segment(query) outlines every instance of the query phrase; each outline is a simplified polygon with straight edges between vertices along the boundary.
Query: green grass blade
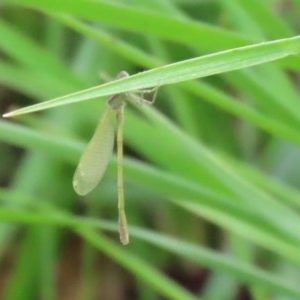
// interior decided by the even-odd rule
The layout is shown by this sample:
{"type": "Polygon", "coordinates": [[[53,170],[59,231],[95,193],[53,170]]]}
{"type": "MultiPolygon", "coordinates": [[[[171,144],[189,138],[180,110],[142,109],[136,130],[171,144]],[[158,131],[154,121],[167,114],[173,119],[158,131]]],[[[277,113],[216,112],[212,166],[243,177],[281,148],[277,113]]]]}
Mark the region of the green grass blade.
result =
{"type": "Polygon", "coordinates": [[[52,100],[8,113],[3,116],[7,117],[32,112],[91,99],[98,97],[138,90],[146,88],[154,87],[183,82],[189,80],[240,69],[272,61],[300,52],[300,37],[292,37],[294,38],[283,39],[234,49],[179,62],[150,70],[122,79],[76,93],[57,98],[52,100]]]}
{"type": "Polygon", "coordinates": [[[199,22],[179,19],[171,16],[135,8],[119,4],[111,3],[104,1],[99,1],[95,2],[89,1],[75,0],[68,2],[44,0],[43,2],[35,0],[10,0],[5,3],[3,4],[14,4],[36,9],[46,13],[62,13],[72,15],[79,18],[97,22],[119,28],[138,32],[144,34],[152,34],[175,41],[199,46],[198,41],[201,40],[201,49],[213,49],[217,50],[242,45],[249,43],[249,38],[223,29],[219,27],[214,26],[199,22]],[[140,24],[144,24],[146,21],[148,26],[141,28],[140,24]]]}
{"type": "MultiPolygon", "coordinates": [[[[300,291],[292,285],[277,277],[245,263],[241,263],[232,258],[225,256],[199,246],[179,240],[173,238],[165,235],[161,235],[150,231],[138,228],[132,227],[131,232],[134,237],[153,244],[179,256],[184,257],[194,263],[212,268],[215,270],[229,273],[232,277],[242,278],[245,282],[263,287],[265,289],[292,296],[299,297],[300,291]]],[[[43,206],[40,201],[29,201],[35,206],[39,206],[40,213],[10,209],[0,209],[0,215],[1,219],[14,222],[18,222],[28,224],[49,224],[57,226],[64,226],[76,229],[79,226],[87,230],[91,230],[88,228],[100,228],[116,232],[118,230],[117,226],[109,222],[104,222],[93,218],[75,217],[57,210],[50,206],[43,206]]],[[[13,201],[17,200],[13,194],[7,194],[0,190],[0,195],[1,199],[5,194],[8,200],[13,201]]]]}

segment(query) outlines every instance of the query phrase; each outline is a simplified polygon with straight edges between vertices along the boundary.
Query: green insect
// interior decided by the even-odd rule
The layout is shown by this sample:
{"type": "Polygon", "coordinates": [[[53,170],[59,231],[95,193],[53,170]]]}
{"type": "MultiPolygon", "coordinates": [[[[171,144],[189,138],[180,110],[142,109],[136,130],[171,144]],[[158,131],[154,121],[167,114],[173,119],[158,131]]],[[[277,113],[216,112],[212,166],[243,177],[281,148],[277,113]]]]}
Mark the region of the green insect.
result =
{"type": "MultiPolygon", "coordinates": [[[[105,172],[113,151],[114,141],[114,125],[112,116],[115,115],[117,123],[117,178],[118,200],[119,226],[120,242],[125,245],[129,243],[129,236],[125,211],[123,169],[123,137],[124,109],[127,101],[131,101],[142,104],[142,103],[153,104],[155,100],[157,92],[157,88],[153,88],[153,89],[141,90],[140,97],[137,92],[133,93],[124,93],[111,95],[107,99],[107,105],[105,109],[93,136],[83,153],[80,159],[73,178],[73,186],[76,193],[83,196],[92,191],[98,184],[101,180],[105,172]],[[151,93],[154,92],[152,100],[147,100],[142,97],[144,93],[151,93]]],[[[118,74],[117,79],[121,79],[130,76],[126,71],[122,71],[118,74]]]]}

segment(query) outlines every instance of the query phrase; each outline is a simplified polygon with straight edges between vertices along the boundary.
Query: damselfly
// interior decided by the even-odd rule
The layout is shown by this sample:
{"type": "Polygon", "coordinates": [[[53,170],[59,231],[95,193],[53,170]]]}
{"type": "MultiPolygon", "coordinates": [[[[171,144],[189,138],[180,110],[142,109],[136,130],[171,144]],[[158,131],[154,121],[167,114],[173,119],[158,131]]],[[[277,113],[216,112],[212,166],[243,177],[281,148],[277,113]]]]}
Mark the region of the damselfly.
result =
{"type": "MultiPolygon", "coordinates": [[[[129,236],[125,211],[123,173],[123,135],[124,109],[127,101],[132,100],[137,103],[144,103],[151,104],[155,101],[157,90],[157,88],[152,88],[135,92],[116,94],[111,95],[107,99],[107,104],[105,109],[94,134],[81,157],[74,175],[73,182],[74,190],[80,195],[85,195],[92,191],[102,179],[113,151],[114,135],[113,115],[115,115],[117,123],[117,177],[118,199],[119,227],[120,242],[125,245],[129,243],[129,236]],[[150,101],[143,98],[144,93],[154,93],[153,97],[150,101]]],[[[117,79],[121,79],[129,76],[126,71],[122,71],[118,74],[117,79]]]]}

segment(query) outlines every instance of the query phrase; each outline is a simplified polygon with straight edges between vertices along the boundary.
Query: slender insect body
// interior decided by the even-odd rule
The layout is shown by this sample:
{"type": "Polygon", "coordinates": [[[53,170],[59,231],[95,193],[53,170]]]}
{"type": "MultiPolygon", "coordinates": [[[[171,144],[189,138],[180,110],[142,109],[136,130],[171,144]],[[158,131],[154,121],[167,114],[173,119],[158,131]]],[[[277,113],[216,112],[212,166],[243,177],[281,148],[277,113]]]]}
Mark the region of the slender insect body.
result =
{"type": "MultiPolygon", "coordinates": [[[[117,121],[117,176],[119,223],[119,233],[121,243],[125,245],[129,243],[129,236],[125,211],[124,189],[123,170],[123,134],[124,112],[126,101],[131,100],[138,104],[146,103],[151,105],[154,101],[157,93],[157,88],[153,88],[136,92],[137,93],[124,93],[111,95],[107,99],[107,105],[93,136],[82,155],[74,175],[73,182],[74,190],[80,195],[85,195],[92,191],[101,180],[104,174],[112,154],[114,141],[114,128],[111,115],[114,114],[117,121]],[[150,101],[143,98],[143,94],[154,92],[154,97],[150,101]],[[141,96],[136,95],[139,92],[141,96]]],[[[117,79],[121,79],[130,76],[126,71],[122,71],[117,75],[117,79]]]]}

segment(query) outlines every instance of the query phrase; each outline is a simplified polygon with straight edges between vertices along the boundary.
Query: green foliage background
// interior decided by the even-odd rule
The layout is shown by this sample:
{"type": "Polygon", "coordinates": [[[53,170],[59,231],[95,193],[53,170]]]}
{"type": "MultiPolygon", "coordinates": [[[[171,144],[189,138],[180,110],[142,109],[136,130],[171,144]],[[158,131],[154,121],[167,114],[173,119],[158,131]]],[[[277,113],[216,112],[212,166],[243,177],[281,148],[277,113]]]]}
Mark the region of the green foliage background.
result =
{"type": "Polygon", "coordinates": [[[300,1],[268,0],[195,1],[191,0],[115,1],[1,0],[0,5],[0,92],[2,112],[67,95],[52,102],[44,102],[42,109],[53,107],[52,103],[72,104],[0,121],[0,181],[0,249],[3,283],[1,298],[10,300],[45,299],[218,299],[257,299],[299,299],[300,259],[299,176],[300,154],[299,55],[289,55],[300,52],[300,38],[296,36],[300,29],[300,1]],[[72,189],[71,181],[76,164],[100,117],[105,101],[97,96],[160,85],[155,107],[127,107],[125,119],[125,189],[127,218],[130,225],[131,243],[125,248],[118,243],[117,225],[116,162],[114,157],[104,179],[94,192],[82,199],[72,189]],[[107,84],[121,69],[136,75],[121,83],[107,84]],[[204,56],[223,50],[233,50],[214,56],[204,56]],[[236,48],[255,44],[244,52],[236,48]],[[103,81],[104,85],[89,90],[103,81]],[[188,58],[200,57],[191,63],[188,58]],[[192,80],[212,74],[219,75],[192,80]],[[174,62],[183,62],[178,65],[168,65],[174,62]],[[152,72],[138,73],[152,68],[152,72]],[[275,44],[267,41],[279,39],[275,44]]]}

